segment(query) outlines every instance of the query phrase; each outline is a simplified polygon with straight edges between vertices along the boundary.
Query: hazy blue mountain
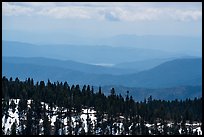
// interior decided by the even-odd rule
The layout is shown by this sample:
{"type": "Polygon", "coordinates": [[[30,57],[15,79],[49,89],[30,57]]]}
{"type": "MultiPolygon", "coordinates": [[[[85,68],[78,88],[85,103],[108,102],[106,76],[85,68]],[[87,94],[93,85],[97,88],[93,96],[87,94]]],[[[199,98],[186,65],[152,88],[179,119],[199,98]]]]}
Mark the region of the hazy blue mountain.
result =
{"type": "Polygon", "coordinates": [[[140,71],[150,69],[155,67],[167,61],[169,61],[174,59],[176,58],[161,58],[157,59],[153,59],[138,61],[130,62],[126,62],[118,64],[115,64],[114,67],[121,68],[126,68],[138,70],[140,71]]]}
{"type": "Polygon", "coordinates": [[[99,41],[94,37],[93,36],[89,37],[87,37],[87,32],[83,32],[86,34],[81,36],[82,32],[71,31],[63,30],[65,31],[59,30],[55,30],[54,36],[52,30],[49,30],[43,31],[39,33],[39,31],[32,31],[32,33],[27,32],[25,31],[15,30],[11,30],[3,29],[2,39],[5,40],[21,41],[23,42],[43,45],[48,44],[62,44],[85,45],[97,45],[99,41]]]}
{"type": "MultiPolygon", "coordinates": [[[[154,99],[168,100],[181,99],[191,98],[192,99],[196,97],[201,97],[202,95],[202,86],[182,86],[167,88],[139,88],[133,87],[117,86],[113,86],[114,85],[110,86],[102,86],[102,90],[106,95],[110,95],[110,91],[112,87],[114,87],[115,91],[125,97],[127,94],[126,90],[127,91],[129,91],[129,96],[132,95],[134,99],[135,99],[138,101],[144,101],[145,97],[147,99],[151,94],[154,99]]],[[[98,89],[98,87],[95,87],[95,89],[98,89]]]]}
{"type": "Polygon", "coordinates": [[[146,35],[142,36],[134,35],[119,35],[115,36],[101,40],[100,43],[107,45],[118,46],[128,46],[147,49],[159,49],[159,50],[172,52],[179,53],[184,53],[188,55],[202,57],[202,37],[195,37],[179,36],[175,36],[155,35],[146,35]]]}
{"type": "Polygon", "coordinates": [[[60,68],[69,69],[77,71],[86,72],[84,73],[101,74],[109,74],[116,75],[123,74],[134,73],[138,72],[137,69],[127,69],[129,68],[123,69],[113,67],[109,67],[94,65],[87,64],[74,61],[68,60],[60,60],[47,58],[39,57],[5,57],[3,56],[2,58],[4,62],[10,63],[21,64],[30,64],[44,66],[49,67],[56,67],[60,68]]]}
{"type": "Polygon", "coordinates": [[[128,46],[124,47],[118,47],[102,46],[72,45],[36,45],[25,43],[18,42],[2,41],[2,55],[5,56],[27,57],[43,57],[59,59],[64,60],[70,60],[91,64],[99,64],[101,63],[116,64],[124,62],[128,62],[146,60],[156,58],[163,58],[180,57],[186,55],[184,54],[178,54],[171,52],[166,52],[159,50],[153,50],[129,47],[128,46]]]}
{"type": "Polygon", "coordinates": [[[8,63],[3,61],[2,68],[2,75],[4,75],[10,77],[17,77],[23,80],[24,80],[29,77],[30,77],[37,81],[41,80],[45,80],[46,81],[49,79],[53,81],[66,81],[74,83],[76,81],[80,83],[81,83],[80,81],[84,82],[84,76],[87,77],[89,75],[81,72],[63,68],[57,67],[51,66],[53,67],[48,66],[31,64],[24,64],[12,63],[8,63]],[[71,82],[69,81],[71,78],[71,82]]]}
{"type": "Polygon", "coordinates": [[[54,81],[59,80],[63,81],[67,81],[70,83],[85,84],[89,84],[97,86],[110,85],[119,85],[131,87],[144,87],[153,88],[170,87],[190,85],[202,85],[202,58],[197,58],[195,59],[178,59],[171,61],[165,62],[154,68],[149,70],[131,74],[120,75],[100,74],[87,73],[69,68],[62,68],[59,66],[48,66],[36,64],[23,63],[7,62],[3,59],[2,70],[2,75],[22,78],[24,79],[27,77],[32,77],[37,80],[45,80],[50,79],[54,81]]]}
{"type": "MultiPolygon", "coordinates": [[[[202,59],[200,58],[195,58],[191,59],[177,59],[163,63],[149,70],[140,72],[135,74],[128,75],[122,76],[124,78],[120,78],[127,81],[128,81],[127,85],[131,86],[140,87],[152,87],[156,88],[161,87],[168,87],[186,85],[201,85],[202,83],[202,59]]],[[[126,81],[121,81],[121,83],[125,82],[126,81]]]]}
{"type": "Polygon", "coordinates": [[[175,52],[181,54],[186,54],[188,55],[201,57],[202,55],[202,37],[177,36],[163,35],[142,35],[144,36],[130,34],[130,35],[125,34],[121,35],[116,35],[111,37],[97,38],[97,36],[92,36],[90,37],[86,35],[80,35],[80,33],[74,32],[63,32],[61,31],[55,32],[54,36],[51,32],[43,32],[39,34],[38,32],[27,33],[22,31],[14,31],[4,30],[3,37],[2,35],[3,40],[9,40],[11,39],[15,41],[21,41],[35,43],[44,45],[46,44],[48,45],[53,44],[57,45],[61,44],[74,45],[107,45],[116,47],[120,46],[121,47],[132,47],[140,49],[158,49],[162,51],[173,52],[175,52]],[[55,38],[57,37],[55,35],[60,36],[60,37],[55,38]]]}
{"type": "MultiPolygon", "coordinates": [[[[173,58],[158,58],[145,60],[139,61],[129,62],[125,62],[118,64],[116,64],[112,67],[127,69],[127,68],[132,69],[134,69],[140,71],[147,70],[155,67],[165,62],[170,61],[175,59],[179,59],[175,57],[171,57],[173,58]]],[[[178,57],[182,59],[183,58],[190,58],[188,59],[194,58],[198,58],[194,56],[181,56],[183,57],[178,57]]]]}

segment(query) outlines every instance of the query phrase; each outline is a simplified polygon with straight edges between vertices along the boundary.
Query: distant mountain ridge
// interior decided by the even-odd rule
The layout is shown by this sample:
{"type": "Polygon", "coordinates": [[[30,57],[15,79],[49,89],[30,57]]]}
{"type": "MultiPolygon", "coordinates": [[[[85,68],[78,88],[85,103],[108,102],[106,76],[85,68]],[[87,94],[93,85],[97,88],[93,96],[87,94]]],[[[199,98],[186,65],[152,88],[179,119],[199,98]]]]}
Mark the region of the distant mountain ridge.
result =
{"type": "Polygon", "coordinates": [[[201,97],[202,95],[202,87],[201,85],[197,86],[179,86],[167,88],[140,88],[134,87],[116,86],[113,85],[109,86],[102,86],[102,91],[105,92],[106,95],[110,95],[110,91],[114,86],[115,91],[125,97],[127,94],[126,90],[127,91],[129,91],[129,95],[131,95],[135,100],[140,101],[144,101],[144,99],[146,99],[150,96],[152,96],[154,98],[164,100],[170,100],[179,99],[186,100],[184,99],[189,98],[193,99],[196,97],[201,97]]]}
{"type": "Polygon", "coordinates": [[[124,76],[123,79],[127,79],[129,82],[130,86],[134,85],[142,87],[167,87],[183,85],[201,85],[202,83],[202,58],[195,58],[191,59],[177,59],[163,63],[149,70],[144,71],[134,74],[124,76]]]}
{"type": "Polygon", "coordinates": [[[179,57],[163,58],[158,58],[145,60],[139,61],[129,62],[125,62],[117,64],[114,65],[114,67],[120,68],[124,68],[122,69],[126,68],[140,70],[138,71],[146,70],[150,69],[159,65],[165,62],[170,61],[172,60],[182,58],[180,59],[186,58],[184,59],[198,58],[195,56],[183,56],[181,57],[177,58],[179,57]]]}
{"type": "Polygon", "coordinates": [[[175,36],[155,35],[146,35],[142,36],[136,35],[129,35],[123,34],[125,35],[117,35],[109,38],[103,39],[103,40],[99,42],[106,45],[111,45],[124,46],[128,45],[131,46],[142,47],[146,49],[159,49],[163,51],[167,51],[171,52],[175,51],[177,53],[185,53],[192,56],[198,56],[202,57],[202,37],[197,37],[179,36],[175,36]]]}
{"type": "MultiPolygon", "coordinates": [[[[56,35],[61,35],[60,37],[56,38],[52,33],[44,32],[42,33],[32,32],[32,34],[20,31],[14,31],[4,30],[3,36],[2,37],[3,41],[5,40],[9,40],[22,41],[40,44],[44,45],[49,44],[47,45],[53,44],[57,45],[61,44],[76,45],[104,45],[118,47],[116,46],[125,47],[131,47],[149,49],[159,49],[163,51],[173,52],[180,53],[184,53],[193,56],[197,56],[202,57],[202,37],[185,36],[177,35],[142,35],[128,34],[124,34],[108,36],[96,37],[84,35],[76,34],[78,35],[73,35],[73,32],[56,32],[55,36],[56,35]],[[35,38],[33,38],[33,35],[35,35],[35,38]],[[8,34],[13,34],[11,35],[8,34]]],[[[97,62],[93,62],[91,63],[95,63],[97,62]]],[[[122,61],[125,62],[127,61],[122,61]]]]}
{"type": "Polygon", "coordinates": [[[98,74],[107,74],[116,75],[123,74],[134,73],[138,72],[137,69],[120,68],[110,67],[106,67],[104,66],[87,64],[70,60],[63,60],[53,59],[42,57],[7,57],[3,56],[3,61],[9,63],[26,64],[39,65],[44,66],[57,67],[66,69],[70,69],[75,71],[79,71],[87,73],[98,74]]]}
{"type": "MultiPolygon", "coordinates": [[[[28,59],[26,63],[24,63],[19,61],[13,62],[3,58],[2,71],[2,75],[17,77],[24,79],[28,77],[32,77],[37,80],[45,80],[50,79],[54,81],[61,80],[67,81],[71,83],[84,84],[89,84],[97,86],[110,85],[121,85],[130,87],[157,88],[172,87],[176,86],[195,85],[202,85],[202,58],[186,59],[177,59],[163,63],[149,70],[143,71],[136,73],[127,74],[121,75],[116,75],[100,73],[95,74],[90,72],[86,72],[86,64],[84,67],[81,63],[81,68],[77,70],[74,65],[72,66],[61,67],[59,62],[55,60],[56,62],[52,64],[47,63],[43,64],[43,62],[39,63],[35,62],[34,64],[30,63],[28,59]]],[[[97,70],[97,68],[92,70],[93,72],[97,70]]],[[[12,60],[15,61],[15,59],[12,60]]]]}
{"type": "Polygon", "coordinates": [[[157,58],[164,58],[179,57],[186,56],[186,54],[179,54],[171,52],[167,52],[159,50],[147,49],[128,47],[129,46],[123,47],[99,46],[74,45],[37,45],[26,43],[18,42],[6,41],[2,41],[2,55],[5,56],[26,57],[43,57],[64,60],[71,60],[79,62],[81,62],[89,64],[101,64],[105,63],[110,64],[117,64],[125,62],[139,61],[157,58]]]}

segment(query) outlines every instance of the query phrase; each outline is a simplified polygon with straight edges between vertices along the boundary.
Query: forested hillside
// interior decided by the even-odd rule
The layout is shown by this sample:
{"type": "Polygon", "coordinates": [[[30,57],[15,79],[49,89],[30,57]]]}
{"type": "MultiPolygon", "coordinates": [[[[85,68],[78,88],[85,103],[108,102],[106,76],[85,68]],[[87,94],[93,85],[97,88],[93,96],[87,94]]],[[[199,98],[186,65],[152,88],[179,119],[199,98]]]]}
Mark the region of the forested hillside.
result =
{"type": "Polygon", "coordinates": [[[34,84],[34,80],[28,77],[25,81],[21,81],[17,78],[10,78],[2,77],[2,134],[35,135],[77,135],[82,134],[91,135],[95,134],[102,135],[145,135],[149,134],[154,135],[163,135],[167,134],[171,135],[184,134],[182,135],[202,134],[201,128],[202,120],[202,98],[196,98],[192,99],[167,101],[163,100],[155,100],[151,96],[143,101],[139,102],[134,100],[127,90],[126,96],[118,95],[114,88],[112,88],[109,95],[105,96],[102,88],[96,89],[89,85],[85,85],[81,89],[79,85],[70,85],[66,82],[56,82],[52,83],[49,81],[41,81],[34,84]]]}

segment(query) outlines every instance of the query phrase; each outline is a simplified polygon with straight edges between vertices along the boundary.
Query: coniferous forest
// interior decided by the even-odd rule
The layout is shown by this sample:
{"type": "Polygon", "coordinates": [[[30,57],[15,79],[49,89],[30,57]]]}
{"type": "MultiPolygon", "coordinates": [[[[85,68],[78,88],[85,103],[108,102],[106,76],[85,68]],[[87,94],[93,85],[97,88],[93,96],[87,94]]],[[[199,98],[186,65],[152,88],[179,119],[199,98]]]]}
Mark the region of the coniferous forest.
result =
{"type": "Polygon", "coordinates": [[[126,97],[119,94],[112,88],[109,95],[105,96],[102,88],[96,89],[89,85],[79,86],[81,85],[70,85],[66,82],[56,82],[44,81],[36,82],[31,78],[26,79],[25,81],[21,81],[17,78],[6,78],[5,75],[2,79],[2,135],[168,135],[176,135],[180,134],[185,135],[200,135],[202,123],[202,98],[198,98],[182,100],[175,100],[171,101],[163,100],[157,100],[150,96],[142,101],[138,102],[127,92],[126,97]],[[9,121],[10,127],[7,126],[9,121]]]}

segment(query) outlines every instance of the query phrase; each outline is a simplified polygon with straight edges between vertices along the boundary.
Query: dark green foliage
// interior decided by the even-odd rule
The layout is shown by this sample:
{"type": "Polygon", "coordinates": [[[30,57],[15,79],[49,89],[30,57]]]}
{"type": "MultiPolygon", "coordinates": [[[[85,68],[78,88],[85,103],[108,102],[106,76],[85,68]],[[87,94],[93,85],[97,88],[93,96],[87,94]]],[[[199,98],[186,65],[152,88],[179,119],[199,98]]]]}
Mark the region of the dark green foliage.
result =
{"type": "MultiPolygon", "coordinates": [[[[2,90],[3,95],[2,100],[2,118],[4,114],[6,119],[9,117],[8,110],[10,106],[14,113],[16,106],[13,100],[11,102],[9,107],[9,99],[18,98],[20,99],[18,106],[19,116],[19,125],[22,130],[17,134],[24,135],[38,135],[41,133],[40,129],[42,125],[44,130],[42,131],[44,135],[53,135],[66,134],[70,135],[74,134],[91,135],[98,134],[109,135],[119,133],[126,135],[146,135],[150,134],[163,135],[169,134],[170,135],[178,135],[181,126],[181,134],[186,135],[199,134],[194,132],[192,127],[188,127],[184,124],[189,120],[191,124],[193,121],[202,122],[202,98],[196,98],[193,100],[188,99],[184,100],[175,100],[171,101],[159,100],[155,100],[151,96],[143,101],[139,102],[135,101],[128,90],[125,97],[121,95],[117,95],[115,90],[113,87],[109,92],[111,93],[107,96],[105,96],[100,86],[97,92],[91,85],[84,85],[81,89],[79,85],[74,85],[70,86],[67,82],[56,82],[52,83],[49,79],[46,84],[42,81],[34,83],[33,79],[28,78],[24,81],[19,81],[17,77],[14,81],[11,77],[8,81],[7,77],[2,77],[2,90]],[[88,111],[84,113],[89,116],[85,120],[87,123],[87,132],[85,132],[85,128],[80,118],[75,121],[70,120],[72,116],[79,116],[84,108],[93,108],[96,112],[96,121],[91,121],[88,111]],[[51,127],[51,122],[49,118],[54,115],[58,115],[53,127],[51,127]],[[27,99],[32,99],[30,107],[27,106],[27,99]],[[55,112],[51,111],[54,106],[58,106],[58,110],[55,112]],[[65,125],[63,120],[66,116],[68,125],[65,125]],[[123,127],[121,130],[117,123],[123,123],[123,127]],[[147,123],[155,125],[150,128],[146,126],[147,123]],[[171,127],[167,126],[169,122],[173,123],[171,127]],[[48,109],[45,109],[45,103],[48,105],[48,109]],[[76,127],[73,127],[73,122],[75,122],[76,127]],[[162,126],[162,131],[157,129],[162,126]],[[43,123],[40,123],[40,119],[43,119],[43,123]],[[162,125],[157,125],[158,121],[162,125]],[[23,128],[25,124],[27,128],[23,128]],[[40,102],[45,102],[44,105],[40,102]],[[67,131],[65,134],[65,127],[67,131]],[[148,133],[150,129],[151,133],[148,133]]],[[[16,123],[13,123],[10,133],[15,135],[16,123]]],[[[2,127],[2,134],[5,134],[5,129],[2,127]]]]}
{"type": "Polygon", "coordinates": [[[15,112],[16,104],[15,105],[14,100],[12,100],[10,106],[12,110],[13,114],[15,112]]]}
{"type": "Polygon", "coordinates": [[[17,122],[15,119],[15,122],[12,124],[11,129],[11,135],[16,135],[16,128],[17,124],[16,126],[17,122]]]}
{"type": "Polygon", "coordinates": [[[43,126],[44,128],[44,135],[50,135],[50,133],[51,127],[50,122],[48,118],[48,116],[44,116],[43,126]]]}

